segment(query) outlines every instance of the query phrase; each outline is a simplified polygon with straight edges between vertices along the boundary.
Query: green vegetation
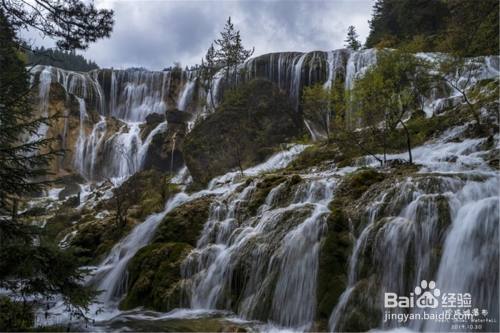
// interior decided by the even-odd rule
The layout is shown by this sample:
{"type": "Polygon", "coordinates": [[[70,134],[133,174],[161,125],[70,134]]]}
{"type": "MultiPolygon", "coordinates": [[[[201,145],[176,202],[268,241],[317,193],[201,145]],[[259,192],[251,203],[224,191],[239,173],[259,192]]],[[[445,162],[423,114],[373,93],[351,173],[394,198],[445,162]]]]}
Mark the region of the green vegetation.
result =
{"type": "Polygon", "coordinates": [[[19,214],[19,208],[31,195],[41,192],[48,183],[49,171],[49,162],[61,152],[52,147],[56,139],[46,137],[43,128],[57,117],[37,117],[32,110],[29,81],[25,58],[20,52],[21,44],[16,35],[20,29],[29,27],[39,31],[45,36],[56,38],[59,46],[67,49],[87,47],[90,42],[109,35],[112,27],[112,11],[98,10],[93,5],[77,1],[64,2],[51,0],[41,0],[31,4],[17,1],[5,1],[0,4],[0,114],[0,286],[23,300],[22,304],[2,299],[0,303],[0,330],[28,330],[33,323],[33,313],[29,299],[60,295],[63,301],[76,316],[85,317],[84,311],[97,293],[91,288],[82,284],[88,271],[80,268],[82,263],[72,250],[62,250],[54,240],[46,236],[38,215],[19,214]]]}
{"type": "Polygon", "coordinates": [[[329,90],[323,88],[322,84],[318,84],[311,86],[303,88],[303,95],[302,110],[305,120],[319,127],[321,131],[325,134],[328,140],[330,140],[330,128],[331,126],[330,122],[332,110],[331,109],[331,94],[329,90]]]}
{"type": "Polygon", "coordinates": [[[302,106],[304,118],[324,133],[327,140],[307,149],[289,168],[296,169],[314,165],[326,159],[332,160],[341,166],[349,164],[353,158],[365,155],[370,155],[380,162],[383,167],[386,163],[386,154],[404,151],[408,152],[408,163],[413,163],[412,148],[425,142],[451,126],[473,121],[476,134],[471,135],[488,136],[495,132],[496,126],[494,122],[489,122],[482,119],[481,110],[486,110],[493,115],[498,103],[498,80],[484,80],[477,82],[474,78],[479,76],[481,68],[481,59],[472,61],[455,55],[446,56],[435,62],[431,62],[415,55],[411,47],[402,47],[395,50],[379,50],[377,54],[377,63],[369,68],[363,75],[355,81],[352,90],[345,91],[340,79],[334,83],[331,89],[324,89],[322,85],[315,85],[304,89],[302,106]],[[439,110],[439,117],[426,118],[424,110],[426,99],[432,92],[447,96],[451,88],[460,93],[464,103],[451,103],[439,110]]]}
{"type": "Polygon", "coordinates": [[[498,54],[499,48],[498,32],[499,28],[499,2],[495,0],[472,1],[468,0],[377,0],[373,8],[373,16],[370,22],[370,33],[366,42],[366,47],[400,47],[410,43],[418,44],[416,51],[436,51],[450,53],[457,53],[463,56],[472,56],[498,54]]]}
{"type": "Polygon", "coordinates": [[[41,47],[26,51],[28,58],[28,64],[33,65],[48,65],[57,67],[68,70],[84,72],[99,68],[95,62],[86,59],[82,56],[77,54],[73,51],[62,51],[55,49],[45,49],[41,47]]]}
{"type": "Polygon", "coordinates": [[[153,243],[140,249],[128,265],[128,273],[129,289],[125,298],[120,304],[120,308],[125,310],[134,308],[138,306],[142,306],[164,312],[169,311],[180,306],[182,290],[180,285],[181,275],[181,265],[183,260],[192,248],[189,244],[177,242],[170,242],[166,243],[153,243]]]}
{"type": "Polygon", "coordinates": [[[196,246],[196,242],[207,219],[211,202],[210,197],[202,197],[179,206],[165,216],[158,229],[152,243],[138,251],[128,266],[128,293],[119,306],[123,309],[130,309],[141,306],[159,311],[169,311],[182,305],[182,294],[181,265],[183,260],[192,248],[196,246]]]}
{"type": "Polygon", "coordinates": [[[113,197],[100,203],[94,209],[78,211],[63,206],[48,223],[46,229],[59,236],[59,240],[63,234],[76,230],[76,234],[69,244],[86,264],[97,264],[105,254],[138,223],[140,223],[148,216],[162,211],[168,199],[178,192],[177,186],[169,183],[170,177],[155,170],[147,170],[136,173],[119,187],[114,189],[113,197]],[[96,217],[97,211],[109,211],[101,218],[96,217]],[[73,227],[72,221],[80,221],[77,225],[73,227]]]}
{"type": "Polygon", "coordinates": [[[362,45],[361,46],[361,42],[358,39],[359,37],[355,30],[355,27],[351,25],[348,28],[347,36],[345,40],[345,46],[350,49],[356,51],[360,49],[362,45]]]}
{"type": "Polygon", "coordinates": [[[236,81],[237,70],[237,66],[242,63],[253,54],[254,49],[245,49],[242,43],[240,32],[235,29],[230,16],[225,25],[223,30],[220,34],[220,38],[215,40],[208,49],[204,59],[202,59],[200,69],[202,84],[206,93],[210,93],[210,97],[211,103],[208,107],[215,109],[213,92],[211,88],[214,76],[220,68],[224,69],[226,84],[228,87],[236,81]],[[233,77],[230,79],[230,74],[233,77]]]}
{"type": "Polygon", "coordinates": [[[412,150],[411,135],[404,119],[419,111],[423,114],[424,100],[431,87],[431,76],[427,74],[430,66],[428,62],[419,58],[401,49],[400,50],[390,51],[380,50],[377,56],[377,64],[369,69],[361,78],[357,80],[351,93],[350,106],[355,117],[354,121],[364,128],[368,128],[373,140],[369,149],[378,150],[374,146],[379,146],[383,153],[383,159],[381,163],[385,164],[388,145],[388,136],[398,130],[398,126],[401,126],[406,137],[406,148],[408,152],[408,160],[411,165],[412,161],[412,150]]]}
{"type": "Polygon", "coordinates": [[[180,241],[189,244],[194,247],[199,237],[204,224],[208,218],[208,213],[211,202],[210,197],[202,197],[202,198],[186,203],[170,212],[159,225],[157,233],[154,239],[154,242],[169,242],[180,241]]]}
{"type": "Polygon", "coordinates": [[[346,289],[348,276],[349,259],[352,252],[353,241],[354,237],[351,233],[350,218],[347,208],[364,194],[372,185],[380,182],[385,179],[385,175],[372,169],[360,169],[354,173],[345,177],[337,190],[335,198],[329,205],[331,212],[328,218],[328,232],[324,240],[320,255],[318,279],[318,317],[324,321],[329,317],[341,294],[346,289]]]}
{"type": "Polygon", "coordinates": [[[241,170],[262,161],[274,152],[279,144],[292,141],[291,139],[301,134],[302,126],[297,114],[291,105],[287,96],[268,80],[254,80],[231,90],[226,94],[223,102],[215,113],[211,114],[202,122],[196,125],[186,138],[183,149],[185,161],[195,181],[201,184],[205,184],[214,177],[235,168],[241,170]]]}
{"type": "Polygon", "coordinates": [[[0,329],[5,332],[18,331],[25,331],[32,327],[34,323],[34,316],[33,309],[31,304],[26,302],[15,302],[4,296],[0,296],[0,329]]]}

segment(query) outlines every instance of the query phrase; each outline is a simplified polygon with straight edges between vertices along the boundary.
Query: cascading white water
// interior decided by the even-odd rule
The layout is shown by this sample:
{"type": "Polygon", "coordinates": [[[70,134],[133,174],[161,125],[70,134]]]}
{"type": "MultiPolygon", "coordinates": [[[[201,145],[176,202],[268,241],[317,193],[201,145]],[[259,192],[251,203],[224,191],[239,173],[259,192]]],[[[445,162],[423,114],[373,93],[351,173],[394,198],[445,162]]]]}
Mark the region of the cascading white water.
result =
{"type": "MultiPolygon", "coordinates": [[[[119,71],[113,70],[109,73],[110,79],[110,87],[109,102],[106,103],[104,90],[101,85],[98,71],[83,73],[68,71],[48,66],[35,66],[33,73],[33,80],[38,73],[40,108],[40,113],[44,116],[48,115],[50,85],[55,82],[59,83],[65,90],[68,96],[74,95],[79,103],[79,126],[78,137],[74,149],[74,167],[81,175],[90,180],[97,180],[105,178],[125,178],[140,170],[143,164],[153,136],[166,130],[166,122],[161,123],[149,133],[143,143],[141,137],[141,127],[148,114],[155,113],[164,113],[166,109],[166,103],[165,99],[170,89],[171,75],[170,71],[160,72],[136,71],[119,71]],[[118,119],[122,124],[117,132],[112,132],[112,128],[108,124],[106,108],[109,108],[109,115],[118,119]],[[95,116],[89,117],[89,106],[95,107],[100,116],[99,121],[91,123],[95,116]],[[87,131],[86,126],[94,126],[91,132],[87,131]]],[[[45,135],[48,126],[42,125],[39,130],[39,135],[45,135]]],[[[68,125],[68,117],[64,125],[66,136],[68,125]]]]}
{"type": "MultiPolygon", "coordinates": [[[[254,216],[245,216],[241,209],[251,199],[257,180],[244,184],[240,172],[231,172],[213,180],[207,190],[191,195],[181,194],[170,201],[163,212],[149,217],[116,246],[99,269],[95,281],[105,292],[102,297],[110,306],[123,294],[127,263],[140,248],[150,241],[158,224],[169,211],[183,202],[202,195],[215,195],[215,201],[197,247],[185,262],[183,275],[192,281],[188,299],[193,307],[231,309],[245,318],[254,318],[297,329],[307,329],[315,318],[316,296],[316,279],[321,238],[324,232],[328,203],[332,197],[337,175],[314,173],[303,177],[300,183],[289,188],[293,199],[283,202],[283,197],[289,195],[285,182],[273,188],[254,216]],[[248,273],[240,297],[236,302],[228,292],[233,278],[243,271],[248,273]]],[[[361,258],[368,246],[372,246],[379,259],[375,262],[380,279],[380,289],[405,293],[408,284],[414,284],[431,274],[431,257],[428,250],[443,241],[443,254],[434,278],[441,289],[471,291],[478,303],[494,312],[498,293],[498,269],[491,265],[498,257],[498,173],[489,166],[481,150],[487,139],[460,139],[460,130],[454,129],[437,140],[413,150],[415,162],[422,165],[419,175],[395,185],[389,207],[381,208],[387,203],[388,193],[383,193],[366,209],[367,221],[356,240],[349,266],[348,286],[331,315],[329,328],[338,330],[359,281],[361,258]],[[447,210],[451,223],[442,239],[438,215],[447,210]],[[410,280],[404,278],[408,255],[415,263],[410,280]],[[443,209],[440,199],[448,205],[450,209],[443,209]]],[[[171,72],[110,71],[110,100],[106,103],[97,71],[87,75],[46,68],[40,74],[40,99],[48,102],[50,83],[57,81],[70,93],[78,97],[80,126],[74,165],[89,179],[101,177],[125,177],[141,169],[154,134],[167,130],[168,124],[163,122],[150,132],[145,140],[141,140],[141,125],[147,114],[164,111],[166,97],[171,81],[171,72]],[[92,111],[91,99],[97,101],[97,112],[101,114],[91,132],[84,127],[92,111]],[[121,118],[119,129],[112,133],[106,117],[106,107],[111,115],[121,118]]],[[[310,82],[311,72],[303,70],[306,54],[274,54],[267,69],[268,75],[283,89],[294,95],[306,81],[310,82]]],[[[339,73],[345,75],[346,88],[376,59],[374,50],[351,52],[344,60],[342,51],[328,53],[328,77],[323,87],[329,88],[339,73]]],[[[305,146],[294,146],[258,166],[245,170],[245,176],[253,176],[286,166],[305,146]]],[[[195,85],[191,77],[181,89],[182,110],[188,108],[195,85]]],[[[485,59],[491,75],[498,66],[497,56],[485,59]]],[[[259,66],[249,60],[247,76],[257,75],[259,66]]],[[[223,80],[213,81],[214,100],[221,96],[217,92],[223,80]]],[[[440,326],[428,325],[414,328],[439,331],[440,326]]],[[[392,154],[388,159],[405,158],[406,154],[392,154]]],[[[364,158],[365,163],[370,165],[370,158],[364,158]]]]}
{"type": "Polygon", "coordinates": [[[170,76],[170,72],[152,72],[140,70],[114,70],[111,74],[110,115],[122,120],[132,122],[141,122],[145,120],[147,115],[153,113],[163,114],[166,109],[165,92],[169,90],[170,76]]]}
{"type": "MultiPolygon", "coordinates": [[[[141,168],[151,140],[145,140],[141,147],[136,124],[144,122],[147,116],[153,113],[163,114],[174,100],[178,109],[199,112],[195,102],[202,99],[206,100],[205,111],[219,105],[225,83],[223,70],[216,74],[208,93],[200,89],[197,71],[167,71],[157,72],[142,70],[96,70],[86,73],[68,71],[48,66],[36,66],[33,70],[32,83],[37,76],[39,81],[39,109],[43,117],[47,115],[51,83],[58,82],[69,94],[84,99],[88,115],[96,110],[102,116],[116,118],[127,126],[104,127],[102,120],[92,123],[89,119],[100,119],[94,116],[85,118],[87,125],[95,127],[91,133],[101,133],[102,142],[95,140],[95,136],[83,139],[80,135],[75,150],[83,161],[75,160],[75,168],[90,180],[99,180],[105,178],[126,177],[141,168]],[[110,161],[110,157],[122,155],[121,161],[126,165],[119,168],[110,161]],[[112,132],[102,134],[105,127],[107,131],[116,131],[116,128],[121,128],[119,136],[112,132]],[[172,85],[173,80],[181,80],[178,84],[172,85]],[[90,148],[82,150],[82,146],[90,148]],[[198,96],[194,96],[197,90],[198,96]]],[[[300,107],[301,87],[321,81],[327,90],[339,74],[345,78],[345,89],[352,88],[354,81],[376,62],[376,51],[372,49],[352,52],[342,49],[329,52],[296,53],[292,52],[270,54],[252,58],[240,66],[235,77],[237,82],[263,77],[274,82],[289,95],[296,108],[300,107]],[[326,72],[322,73],[322,68],[327,68],[326,72]]],[[[477,80],[495,78],[499,72],[499,56],[492,56],[469,60],[477,66],[469,85],[474,84],[477,80]]],[[[452,89],[451,96],[432,95],[426,99],[424,109],[428,117],[437,113],[446,106],[461,102],[460,94],[452,89]]],[[[325,135],[310,121],[305,124],[315,138],[320,138],[325,135]]],[[[436,62],[440,55],[423,53],[418,55],[436,62]]],[[[64,127],[63,145],[66,149],[66,136],[70,127],[66,117],[64,127]]],[[[47,127],[41,124],[38,135],[45,135],[47,127]]],[[[79,134],[90,133],[86,130],[80,130],[79,134]]],[[[459,82],[464,80],[460,78],[454,78],[459,82]]],[[[156,134],[165,126],[161,125],[156,134]]]]}
{"type": "Polygon", "coordinates": [[[341,49],[340,50],[336,50],[328,52],[327,58],[328,68],[328,77],[323,86],[325,90],[326,89],[330,89],[335,81],[337,76],[339,72],[344,73],[346,71],[344,62],[344,58],[347,50],[341,49]]]}
{"type": "MultiPolygon", "coordinates": [[[[235,189],[240,183],[235,183],[228,186],[225,184],[211,189],[193,193],[189,195],[183,192],[177,194],[167,202],[163,212],[151,215],[142,223],[133,229],[130,234],[117,244],[113,248],[110,253],[103,261],[95,272],[92,282],[98,286],[98,290],[104,290],[99,299],[108,306],[113,306],[118,301],[125,291],[126,283],[126,267],[128,263],[138,250],[149,243],[154,234],[158,225],[165,216],[176,207],[185,202],[207,195],[225,195],[229,189],[235,189]]],[[[302,151],[304,146],[301,148],[293,147],[287,151],[274,155],[268,162],[249,170],[249,174],[261,170],[268,171],[275,167],[283,166],[287,161],[291,161],[291,155],[297,156],[302,151]]],[[[180,172],[178,178],[185,178],[180,172]]]]}
{"type": "MultiPolygon", "coordinates": [[[[39,74],[39,79],[38,83],[39,85],[38,89],[39,109],[40,115],[43,117],[49,117],[49,111],[48,109],[49,105],[49,101],[50,89],[52,81],[51,76],[52,67],[51,66],[44,68],[39,74]]],[[[35,135],[37,139],[44,138],[48,130],[48,124],[42,123],[38,128],[35,135]]]]}
{"type": "Polygon", "coordinates": [[[292,81],[292,87],[291,91],[292,97],[296,102],[295,107],[296,105],[296,109],[298,109],[300,100],[302,77],[302,68],[304,61],[307,56],[307,54],[303,54],[297,61],[294,65],[293,75],[291,79],[292,81]]]}
{"type": "Polygon", "coordinates": [[[191,101],[192,100],[194,91],[197,83],[197,78],[193,75],[197,73],[191,72],[187,75],[186,81],[183,86],[183,88],[178,99],[177,108],[178,110],[185,111],[188,105],[191,101]]]}
{"type": "MultiPolygon", "coordinates": [[[[255,217],[242,217],[242,211],[256,189],[256,183],[252,182],[243,189],[235,185],[215,200],[210,209],[209,217],[196,247],[183,264],[183,275],[185,279],[192,281],[188,293],[191,307],[201,309],[232,309],[244,318],[259,318],[281,326],[305,329],[310,326],[315,317],[316,297],[316,276],[318,269],[318,258],[321,239],[326,229],[326,217],[329,211],[327,206],[332,196],[335,182],[331,174],[310,175],[294,188],[286,204],[278,202],[287,194],[287,186],[283,183],[270,192],[255,217]],[[238,292],[241,296],[237,300],[229,297],[232,281],[238,277],[246,282],[238,292]],[[244,271],[249,277],[242,277],[241,266],[244,262],[248,266],[244,271]],[[262,304],[267,299],[267,306],[262,304]],[[295,213],[298,217],[292,218],[295,213]]],[[[279,154],[262,165],[247,170],[249,174],[270,170],[271,165],[283,167],[291,158],[285,154],[279,154]]],[[[234,175],[228,174],[210,183],[212,188],[219,184],[226,184],[228,179],[235,180],[234,175]]]]}
{"type": "Polygon", "coordinates": [[[75,164],[76,168],[81,174],[85,174],[85,146],[86,138],[84,124],[87,118],[86,107],[84,99],[78,97],[80,118],[79,134],[78,139],[76,144],[75,159],[75,164]]]}
{"type": "MultiPolygon", "coordinates": [[[[500,182],[499,174],[491,169],[482,158],[485,154],[481,150],[486,139],[469,139],[456,142],[467,126],[462,126],[446,132],[436,141],[415,149],[416,163],[421,164],[422,177],[408,178],[391,189],[380,194],[366,210],[367,221],[364,229],[356,240],[349,264],[348,286],[340,298],[330,317],[330,331],[342,330],[343,319],[351,307],[351,295],[358,286],[360,266],[366,258],[360,258],[365,251],[373,251],[375,270],[379,277],[377,286],[379,293],[390,292],[406,295],[409,287],[414,288],[423,280],[435,280],[440,290],[472,294],[474,305],[485,308],[494,313],[498,313],[498,266],[490,264],[499,260],[498,222],[500,218],[498,209],[500,182]],[[433,249],[441,247],[445,248],[435,270],[433,262],[433,249]]],[[[414,329],[430,331],[449,330],[449,323],[437,323],[433,321],[417,321],[406,325],[414,329]]],[[[392,327],[396,323],[386,323],[385,326],[392,327]]],[[[398,158],[397,154],[388,158],[398,158]]]]}
{"type": "Polygon", "coordinates": [[[151,215],[142,223],[133,229],[130,234],[117,244],[113,248],[110,253],[99,266],[96,271],[92,281],[97,284],[97,289],[103,291],[98,298],[107,306],[111,306],[117,302],[126,290],[126,266],[140,248],[148,244],[154,234],[157,225],[161,222],[165,215],[173,209],[189,199],[187,194],[181,192],[167,202],[163,211],[159,213],[151,215]]]}
{"type": "Polygon", "coordinates": [[[345,90],[351,90],[354,84],[355,79],[362,75],[367,68],[372,65],[376,63],[376,49],[368,49],[367,50],[357,51],[351,53],[348,59],[346,68],[345,81],[345,90]]]}

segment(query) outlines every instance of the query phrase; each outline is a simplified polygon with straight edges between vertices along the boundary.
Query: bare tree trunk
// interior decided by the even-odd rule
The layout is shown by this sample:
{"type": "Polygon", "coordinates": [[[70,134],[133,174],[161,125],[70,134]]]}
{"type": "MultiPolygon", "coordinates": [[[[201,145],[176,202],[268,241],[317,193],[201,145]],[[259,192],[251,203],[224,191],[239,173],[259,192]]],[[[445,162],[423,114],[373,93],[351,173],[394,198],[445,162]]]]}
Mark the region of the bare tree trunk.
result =
{"type": "Polygon", "coordinates": [[[413,164],[412,150],[411,145],[411,137],[408,129],[405,123],[400,119],[400,122],[403,127],[404,128],[407,140],[407,146],[409,158],[409,163],[412,164],[413,164]]]}

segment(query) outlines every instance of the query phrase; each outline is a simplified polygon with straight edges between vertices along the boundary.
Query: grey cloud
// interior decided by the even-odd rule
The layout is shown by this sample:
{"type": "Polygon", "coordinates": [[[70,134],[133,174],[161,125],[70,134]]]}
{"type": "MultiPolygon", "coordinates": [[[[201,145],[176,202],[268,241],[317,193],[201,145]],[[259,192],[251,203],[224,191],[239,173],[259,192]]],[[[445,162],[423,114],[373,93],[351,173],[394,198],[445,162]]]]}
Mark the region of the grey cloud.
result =
{"type": "MultiPolygon", "coordinates": [[[[161,69],[179,60],[184,66],[199,63],[209,45],[219,34],[228,16],[232,17],[233,21],[242,34],[244,45],[248,47],[255,46],[255,55],[271,52],[291,51],[329,50],[342,47],[347,28],[350,24],[355,25],[363,42],[368,32],[368,24],[374,0],[298,1],[142,1],[125,1],[101,0],[96,2],[98,6],[115,9],[115,26],[111,38],[98,41],[85,52],[86,56],[96,61],[100,66],[120,68],[135,66],[141,66],[153,69],[161,69]]],[[[50,42],[44,40],[44,45],[50,42]]]]}

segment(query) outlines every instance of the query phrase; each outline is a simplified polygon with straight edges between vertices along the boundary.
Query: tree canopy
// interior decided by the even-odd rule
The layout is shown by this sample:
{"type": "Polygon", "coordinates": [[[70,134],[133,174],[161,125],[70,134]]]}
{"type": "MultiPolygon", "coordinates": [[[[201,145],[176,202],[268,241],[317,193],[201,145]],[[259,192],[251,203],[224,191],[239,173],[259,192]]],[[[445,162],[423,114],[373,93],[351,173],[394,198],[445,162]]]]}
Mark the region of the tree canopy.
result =
{"type": "Polygon", "coordinates": [[[48,137],[46,130],[52,120],[59,116],[39,115],[32,108],[32,88],[38,86],[35,79],[32,86],[27,68],[26,55],[22,50],[26,48],[17,35],[22,28],[30,28],[40,31],[43,35],[55,39],[61,49],[84,49],[92,42],[100,38],[109,36],[113,24],[112,11],[97,10],[92,2],[51,0],[5,0],[0,3],[0,89],[0,288],[7,290],[10,294],[22,299],[21,303],[0,298],[0,326],[2,330],[27,331],[34,322],[32,301],[40,298],[60,297],[74,315],[85,316],[84,311],[96,294],[92,288],[83,284],[87,271],[80,268],[81,263],[72,251],[62,249],[47,233],[37,218],[30,215],[29,210],[21,213],[20,206],[36,194],[41,193],[50,181],[49,162],[61,152],[52,148],[55,138],[48,137]],[[19,313],[24,314],[19,320],[19,313]]]}
{"type": "Polygon", "coordinates": [[[361,48],[361,44],[358,39],[359,37],[356,31],[354,26],[350,25],[348,28],[347,36],[345,40],[345,45],[346,47],[355,51],[361,48]]]}
{"type": "Polygon", "coordinates": [[[482,0],[478,1],[462,0],[377,0],[374,5],[372,18],[370,22],[370,32],[366,42],[366,47],[399,47],[418,39],[420,43],[419,51],[459,52],[464,56],[471,56],[497,54],[499,49],[498,33],[499,29],[499,2],[495,0],[482,0]]]}
{"type": "Polygon", "coordinates": [[[112,30],[113,22],[113,11],[105,9],[97,9],[92,1],[70,0],[35,0],[31,1],[23,0],[3,0],[0,4],[4,11],[4,15],[14,31],[24,28],[34,29],[55,40],[59,48],[68,50],[73,49],[86,49],[90,43],[94,42],[101,38],[108,37],[112,30]]]}
{"type": "Polygon", "coordinates": [[[26,51],[28,56],[28,64],[33,65],[48,65],[58,67],[66,70],[79,71],[84,72],[99,68],[99,66],[94,62],[85,58],[81,55],[76,54],[74,51],[62,51],[55,49],[45,49],[42,47],[26,51]]]}

